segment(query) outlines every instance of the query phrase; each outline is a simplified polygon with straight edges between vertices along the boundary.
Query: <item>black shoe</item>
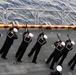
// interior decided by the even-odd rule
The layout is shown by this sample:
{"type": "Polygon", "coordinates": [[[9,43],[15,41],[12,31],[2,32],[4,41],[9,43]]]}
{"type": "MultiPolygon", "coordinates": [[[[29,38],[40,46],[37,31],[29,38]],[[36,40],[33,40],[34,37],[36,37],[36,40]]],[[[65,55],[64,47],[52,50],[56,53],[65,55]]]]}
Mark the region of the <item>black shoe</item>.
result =
{"type": "Polygon", "coordinates": [[[17,60],[17,62],[23,62],[21,60],[17,60]]]}
{"type": "Polygon", "coordinates": [[[0,56],[2,57],[1,58],[6,59],[8,58],[4,57],[0,56]]]}
{"type": "Polygon", "coordinates": [[[29,54],[28,57],[31,57],[29,54]]]}
{"type": "Polygon", "coordinates": [[[44,63],[48,64],[48,62],[46,62],[44,63]]]}
{"type": "Polygon", "coordinates": [[[74,70],[74,68],[70,68],[70,70],[74,70]]]}
{"type": "Polygon", "coordinates": [[[33,61],[31,62],[37,64],[37,62],[33,61]]]}

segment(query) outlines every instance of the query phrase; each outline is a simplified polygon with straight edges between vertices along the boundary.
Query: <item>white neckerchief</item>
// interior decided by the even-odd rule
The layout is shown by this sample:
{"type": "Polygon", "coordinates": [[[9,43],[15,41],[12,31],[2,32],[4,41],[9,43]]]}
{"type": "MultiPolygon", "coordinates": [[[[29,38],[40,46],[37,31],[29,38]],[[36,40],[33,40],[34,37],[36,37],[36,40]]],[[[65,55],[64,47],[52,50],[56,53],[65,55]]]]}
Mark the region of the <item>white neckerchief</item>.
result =
{"type": "Polygon", "coordinates": [[[8,34],[10,33],[10,30],[7,34],[7,35],[10,39],[11,38],[15,35],[13,33],[10,37],[8,34]]]}
{"type": "Polygon", "coordinates": [[[31,39],[32,38],[28,38],[30,39],[29,41],[26,40],[27,36],[25,34],[24,41],[28,43],[32,40],[31,39]]]}
{"type": "Polygon", "coordinates": [[[68,46],[68,45],[67,43],[66,48],[70,51],[72,49],[72,45],[69,49],[68,46]]]}
{"type": "Polygon", "coordinates": [[[57,46],[54,47],[59,51],[62,51],[63,47],[63,45],[61,49],[58,49],[59,44],[58,46],[57,44],[57,46]]]}
{"type": "Polygon", "coordinates": [[[38,40],[38,41],[42,46],[45,42],[44,40],[42,44],[39,40],[41,39],[41,36],[38,40]]]}

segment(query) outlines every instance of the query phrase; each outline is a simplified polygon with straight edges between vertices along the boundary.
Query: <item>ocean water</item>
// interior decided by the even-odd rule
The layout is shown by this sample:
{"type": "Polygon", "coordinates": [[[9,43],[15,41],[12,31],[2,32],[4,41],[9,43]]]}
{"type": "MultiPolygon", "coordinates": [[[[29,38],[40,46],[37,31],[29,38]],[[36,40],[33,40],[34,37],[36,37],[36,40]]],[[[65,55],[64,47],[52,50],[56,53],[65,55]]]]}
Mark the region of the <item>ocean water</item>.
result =
{"type": "Polygon", "coordinates": [[[76,22],[76,0],[0,0],[0,8],[4,9],[3,10],[2,12],[0,10],[0,13],[2,13],[5,11],[5,13],[7,9],[11,9],[12,10],[8,10],[8,12],[3,14],[3,16],[0,15],[1,19],[0,21],[3,23],[7,23],[5,22],[9,23],[16,20],[20,22],[18,23],[25,24],[25,23],[32,24],[42,24],[46,22],[50,22],[52,24],[57,24],[55,25],[64,24],[68,24],[68,25],[73,23],[76,24],[75,20],[76,22]],[[25,9],[29,9],[34,10],[36,11],[30,11],[25,9]],[[16,8],[20,8],[19,10],[16,8]],[[13,10],[14,7],[15,10],[13,10]]]}

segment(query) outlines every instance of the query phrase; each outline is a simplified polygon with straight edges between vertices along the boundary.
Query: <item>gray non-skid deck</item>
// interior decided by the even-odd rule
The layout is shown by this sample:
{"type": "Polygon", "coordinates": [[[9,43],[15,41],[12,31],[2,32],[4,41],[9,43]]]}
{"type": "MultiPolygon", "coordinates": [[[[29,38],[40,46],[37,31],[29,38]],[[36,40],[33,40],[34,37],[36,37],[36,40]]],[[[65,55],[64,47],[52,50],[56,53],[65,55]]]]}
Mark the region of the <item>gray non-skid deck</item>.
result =
{"type": "MultiPolygon", "coordinates": [[[[36,29],[38,30],[34,29],[36,30],[30,30],[30,33],[31,31],[34,35],[32,42],[30,43],[22,59],[23,62],[19,63],[20,62],[16,62],[14,65],[13,62],[15,61],[15,57],[14,57],[17,50],[22,40],[22,32],[23,34],[24,30],[19,30],[18,34],[17,32],[18,38],[19,39],[15,40],[8,53],[7,56],[7,58],[9,59],[5,60],[1,58],[0,59],[0,75],[48,75],[49,71],[50,72],[54,70],[50,70],[49,67],[51,62],[47,65],[44,60],[49,57],[49,55],[53,52],[54,48],[52,46],[54,42],[58,39],[56,34],[57,32],[59,33],[62,40],[65,41],[67,38],[67,32],[73,41],[74,40],[76,44],[76,31],[74,30],[44,30],[45,34],[48,36],[47,43],[47,44],[42,47],[40,52],[38,56],[37,62],[39,63],[35,64],[31,62],[33,57],[33,56],[29,58],[27,57],[29,56],[27,56],[31,49],[34,45],[36,41],[37,37],[40,32],[40,30],[36,29]]],[[[72,58],[76,51],[75,48],[76,50],[76,45],[75,45],[73,50],[69,52],[69,53],[67,57],[64,61],[63,65],[63,69],[62,74],[65,75],[76,75],[75,72],[76,74],[76,67],[74,71],[71,71],[67,65],[68,61],[72,58]]],[[[6,30],[2,29],[4,30],[0,30],[0,33],[4,34],[3,35],[3,37],[0,37],[0,48],[1,48],[5,40],[7,29],[6,30]]],[[[56,68],[57,63],[55,66],[56,68]]]]}

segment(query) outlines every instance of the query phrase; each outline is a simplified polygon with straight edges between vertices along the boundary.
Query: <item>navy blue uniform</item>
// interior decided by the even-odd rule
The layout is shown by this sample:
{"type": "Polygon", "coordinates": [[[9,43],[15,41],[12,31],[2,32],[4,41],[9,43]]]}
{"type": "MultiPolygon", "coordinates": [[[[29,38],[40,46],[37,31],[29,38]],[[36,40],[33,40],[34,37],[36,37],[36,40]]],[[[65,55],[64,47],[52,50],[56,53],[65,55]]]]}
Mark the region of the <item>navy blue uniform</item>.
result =
{"type": "Polygon", "coordinates": [[[48,64],[51,60],[52,58],[53,60],[51,64],[50,69],[55,69],[53,68],[55,61],[56,63],[56,59],[58,58],[58,56],[64,48],[62,45],[60,47],[60,43],[62,42],[59,41],[57,41],[54,43],[55,49],[49,57],[46,62],[48,64]]]}
{"type": "Polygon", "coordinates": [[[62,64],[68,53],[70,51],[73,49],[73,45],[71,44],[70,40],[67,40],[65,43],[65,47],[59,56],[58,59],[60,58],[62,59],[59,61],[59,65],[63,65],[62,64]],[[62,57],[63,58],[61,58],[61,57],[62,57]]]}
{"type": "Polygon", "coordinates": [[[10,48],[14,41],[14,39],[18,39],[17,35],[15,35],[17,34],[13,32],[13,33],[10,31],[8,31],[7,34],[7,36],[3,46],[2,47],[0,51],[1,54],[2,52],[2,56],[0,57],[5,58],[6,58],[6,56],[10,48]]]}
{"type": "Polygon", "coordinates": [[[21,61],[21,59],[23,56],[29,44],[32,40],[30,36],[29,37],[29,32],[24,32],[23,35],[23,39],[21,45],[20,45],[15,57],[17,58],[17,61],[21,61]]]}
{"type": "Polygon", "coordinates": [[[37,39],[37,41],[33,48],[31,50],[29,54],[28,53],[29,58],[32,54],[33,56],[34,51],[35,52],[32,62],[35,63],[36,63],[37,57],[39,53],[41,48],[46,42],[45,38],[41,38],[43,34],[42,32],[41,35],[40,33],[37,39]]]}

